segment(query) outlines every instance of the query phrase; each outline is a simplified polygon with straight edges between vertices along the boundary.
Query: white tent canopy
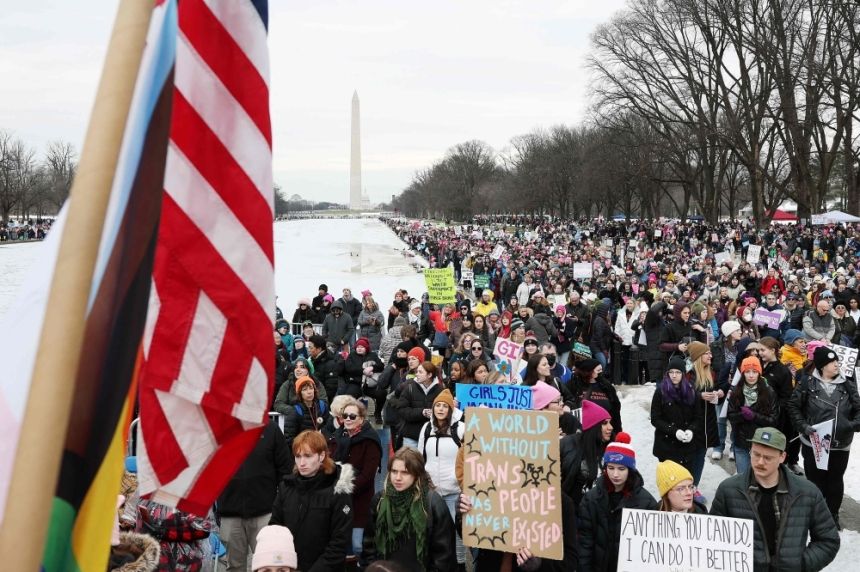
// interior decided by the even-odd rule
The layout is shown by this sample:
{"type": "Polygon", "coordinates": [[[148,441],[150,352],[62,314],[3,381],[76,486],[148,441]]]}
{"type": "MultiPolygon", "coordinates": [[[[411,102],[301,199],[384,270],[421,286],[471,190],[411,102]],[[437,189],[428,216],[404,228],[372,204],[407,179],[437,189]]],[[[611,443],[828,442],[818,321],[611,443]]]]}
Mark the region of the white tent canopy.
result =
{"type": "Polygon", "coordinates": [[[860,217],[848,214],[842,211],[836,210],[817,215],[812,215],[812,224],[832,224],[845,223],[860,222],[860,217]]]}

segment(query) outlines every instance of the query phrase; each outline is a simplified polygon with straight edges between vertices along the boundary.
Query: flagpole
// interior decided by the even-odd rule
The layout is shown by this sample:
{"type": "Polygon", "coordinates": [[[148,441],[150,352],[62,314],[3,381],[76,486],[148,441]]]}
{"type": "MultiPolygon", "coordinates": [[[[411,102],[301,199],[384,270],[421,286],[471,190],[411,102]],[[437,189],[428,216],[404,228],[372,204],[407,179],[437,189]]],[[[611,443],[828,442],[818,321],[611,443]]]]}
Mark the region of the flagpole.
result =
{"type": "Polygon", "coordinates": [[[29,395],[22,423],[0,537],[2,569],[28,572],[40,570],[74,389],[73,380],[78,369],[89,294],[106,212],[126,122],[142,57],[154,0],[121,0],[118,9],[68,205],[67,219],[64,226],[48,298],[47,310],[51,314],[42,327],[29,395]]]}

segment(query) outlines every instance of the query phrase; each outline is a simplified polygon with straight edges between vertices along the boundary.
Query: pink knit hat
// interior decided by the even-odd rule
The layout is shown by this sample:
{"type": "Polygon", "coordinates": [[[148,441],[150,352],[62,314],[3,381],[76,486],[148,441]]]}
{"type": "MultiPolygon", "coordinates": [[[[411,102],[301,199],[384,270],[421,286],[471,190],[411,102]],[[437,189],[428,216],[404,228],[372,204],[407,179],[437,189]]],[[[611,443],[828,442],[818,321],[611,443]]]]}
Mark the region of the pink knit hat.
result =
{"type": "Polygon", "coordinates": [[[812,340],[807,343],[807,360],[813,360],[814,353],[817,348],[827,345],[826,342],[819,340],[812,340]]]}
{"type": "Polygon", "coordinates": [[[582,404],[581,425],[584,432],[594,426],[599,424],[606,420],[610,420],[611,416],[604,408],[597,404],[587,400],[583,400],[582,404]]]}
{"type": "Polygon", "coordinates": [[[554,387],[542,381],[538,381],[532,388],[533,392],[533,410],[541,410],[551,403],[559,398],[560,392],[554,387]]]}

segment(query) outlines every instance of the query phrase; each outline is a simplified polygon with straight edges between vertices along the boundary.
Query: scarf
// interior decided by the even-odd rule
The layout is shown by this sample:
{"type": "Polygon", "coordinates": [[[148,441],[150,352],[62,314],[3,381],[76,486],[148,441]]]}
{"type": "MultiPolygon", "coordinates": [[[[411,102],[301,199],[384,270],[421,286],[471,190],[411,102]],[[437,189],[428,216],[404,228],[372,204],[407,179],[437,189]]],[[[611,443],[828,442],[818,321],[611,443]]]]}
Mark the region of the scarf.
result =
{"type": "Polygon", "coordinates": [[[757,402],[758,394],[758,383],[754,385],[750,385],[744,382],[742,391],[744,398],[745,404],[751,408],[757,402]]]}
{"type": "Polygon", "coordinates": [[[418,559],[422,572],[425,568],[427,535],[427,515],[425,511],[425,503],[428,492],[428,487],[422,488],[419,496],[415,499],[415,486],[401,492],[397,491],[390,482],[386,481],[384,494],[380,498],[376,523],[376,545],[383,558],[388,558],[399,548],[405,539],[411,538],[415,540],[418,559]]]}

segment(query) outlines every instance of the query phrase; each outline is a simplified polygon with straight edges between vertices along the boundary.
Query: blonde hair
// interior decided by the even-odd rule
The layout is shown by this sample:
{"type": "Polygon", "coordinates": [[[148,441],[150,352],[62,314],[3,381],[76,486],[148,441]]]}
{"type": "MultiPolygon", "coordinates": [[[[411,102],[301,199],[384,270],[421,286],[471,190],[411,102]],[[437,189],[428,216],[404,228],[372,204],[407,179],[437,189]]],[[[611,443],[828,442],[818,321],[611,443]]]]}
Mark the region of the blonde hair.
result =
{"type": "Polygon", "coordinates": [[[702,355],[698,359],[693,362],[693,370],[695,374],[695,389],[699,391],[711,391],[714,387],[713,373],[710,367],[705,365],[702,360],[702,355]]]}

